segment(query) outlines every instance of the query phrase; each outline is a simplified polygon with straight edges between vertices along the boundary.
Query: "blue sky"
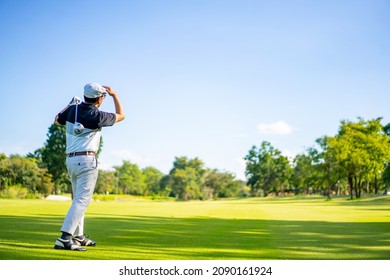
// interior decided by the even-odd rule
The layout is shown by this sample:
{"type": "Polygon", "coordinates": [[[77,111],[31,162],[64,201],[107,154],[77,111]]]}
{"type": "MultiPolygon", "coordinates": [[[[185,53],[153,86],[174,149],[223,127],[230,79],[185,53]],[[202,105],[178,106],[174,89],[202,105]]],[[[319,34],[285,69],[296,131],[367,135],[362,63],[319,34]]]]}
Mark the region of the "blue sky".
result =
{"type": "MultiPolygon", "coordinates": [[[[169,171],[176,156],[199,157],[207,167],[233,172],[240,178],[244,177],[244,157],[251,147],[265,140],[288,156],[293,156],[311,146],[319,136],[336,135],[341,119],[355,120],[359,116],[367,119],[383,117],[383,124],[390,122],[389,106],[390,96],[390,2],[385,0],[347,1],[252,1],[246,0],[130,1],[24,1],[0,0],[0,75],[1,93],[0,152],[8,155],[18,153],[23,155],[43,146],[48,129],[57,113],[76,95],[81,96],[85,83],[96,82],[112,86],[120,96],[126,113],[126,120],[103,130],[104,147],[101,157],[101,168],[106,169],[121,164],[122,160],[129,160],[143,167],[152,165],[165,173],[169,171]]],[[[111,99],[107,97],[101,109],[107,111],[115,110],[111,99]]]]}

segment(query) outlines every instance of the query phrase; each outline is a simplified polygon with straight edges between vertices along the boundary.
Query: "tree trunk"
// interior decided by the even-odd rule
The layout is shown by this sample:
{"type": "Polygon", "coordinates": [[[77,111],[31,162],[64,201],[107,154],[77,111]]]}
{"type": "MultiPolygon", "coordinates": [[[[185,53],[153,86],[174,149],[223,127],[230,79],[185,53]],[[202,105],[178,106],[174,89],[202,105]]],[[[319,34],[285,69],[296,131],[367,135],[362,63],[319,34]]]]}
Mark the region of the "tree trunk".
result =
{"type": "Polygon", "coordinates": [[[269,196],[268,195],[268,187],[264,186],[263,191],[264,198],[265,197],[269,196]]]}
{"type": "Polygon", "coordinates": [[[361,196],[361,189],[362,181],[360,177],[358,181],[357,179],[357,184],[355,185],[356,191],[356,198],[360,198],[361,196]]]}
{"type": "Polygon", "coordinates": [[[327,196],[329,200],[331,197],[330,192],[331,194],[331,187],[329,184],[327,190],[327,196]]]}
{"type": "Polygon", "coordinates": [[[350,198],[353,199],[353,179],[351,175],[348,175],[348,179],[347,177],[350,193],[350,198]]]}
{"type": "Polygon", "coordinates": [[[256,188],[253,186],[251,186],[251,196],[254,197],[256,196],[256,188]]]}
{"type": "Polygon", "coordinates": [[[378,180],[376,175],[375,174],[374,185],[374,193],[377,194],[378,194],[378,180]]]}

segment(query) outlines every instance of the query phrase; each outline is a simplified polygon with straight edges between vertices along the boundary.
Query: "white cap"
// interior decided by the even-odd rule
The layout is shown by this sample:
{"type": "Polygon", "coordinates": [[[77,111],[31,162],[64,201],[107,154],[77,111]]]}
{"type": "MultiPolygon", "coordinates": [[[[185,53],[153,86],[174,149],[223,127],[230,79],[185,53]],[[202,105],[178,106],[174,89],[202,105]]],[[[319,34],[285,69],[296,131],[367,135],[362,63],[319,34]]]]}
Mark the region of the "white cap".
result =
{"type": "Polygon", "coordinates": [[[90,84],[86,84],[84,88],[84,96],[88,97],[89,98],[96,98],[108,93],[106,89],[101,85],[97,83],[88,83],[90,84]]]}

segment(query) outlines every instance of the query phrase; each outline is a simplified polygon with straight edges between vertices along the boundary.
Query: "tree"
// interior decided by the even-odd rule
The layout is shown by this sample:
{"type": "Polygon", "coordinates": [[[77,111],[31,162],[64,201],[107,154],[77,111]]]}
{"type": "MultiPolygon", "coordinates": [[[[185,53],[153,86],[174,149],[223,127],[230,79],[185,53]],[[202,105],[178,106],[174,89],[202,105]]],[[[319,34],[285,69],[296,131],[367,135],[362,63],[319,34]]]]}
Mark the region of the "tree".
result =
{"type": "Polygon", "coordinates": [[[21,156],[17,155],[11,155],[11,156],[0,161],[0,190],[4,190],[8,187],[19,185],[22,187],[27,189],[29,193],[34,194],[41,193],[45,195],[49,194],[53,187],[50,174],[48,174],[46,169],[39,168],[37,163],[35,159],[29,158],[25,158],[21,156]]]}
{"type": "Polygon", "coordinates": [[[161,180],[164,174],[157,169],[153,167],[147,167],[142,170],[142,172],[144,176],[146,187],[146,193],[150,195],[151,194],[152,194],[156,195],[161,194],[160,183],[161,180]]]}
{"type": "Polygon", "coordinates": [[[282,192],[289,186],[289,180],[292,174],[292,169],[288,160],[287,157],[283,156],[280,151],[271,146],[270,142],[263,141],[260,147],[253,146],[245,157],[246,163],[246,175],[248,179],[248,184],[251,188],[251,192],[252,196],[257,196],[261,190],[266,197],[271,192],[277,193],[282,192]]]}
{"type": "Polygon", "coordinates": [[[318,145],[319,149],[311,148],[309,152],[313,161],[319,183],[321,184],[326,195],[330,198],[331,192],[335,187],[342,177],[343,171],[334,155],[331,151],[329,145],[329,137],[325,136],[316,140],[316,144],[318,145]]]}
{"type": "Polygon", "coordinates": [[[192,168],[195,170],[197,179],[199,180],[202,178],[206,171],[204,168],[204,163],[200,159],[196,157],[193,159],[189,159],[186,157],[176,157],[174,162],[173,164],[173,168],[171,171],[178,169],[183,169],[188,168],[186,167],[192,168]]]}
{"type": "Polygon", "coordinates": [[[103,170],[99,170],[98,177],[95,189],[96,194],[97,193],[103,194],[112,193],[116,191],[117,191],[117,179],[114,171],[103,170]]]}
{"type": "Polygon", "coordinates": [[[52,176],[55,185],[56,193],[62,191],[66,190],[70,191],[70,183],[66,165],[66,131],[65,126],[59,126],[52,124],[49,128],[47,136],[47,140],[44,146],[41,150],[42,161],[44,165],[52,176]]]}
{"type": "Polygon", "coordinates": [[[214,169],[212,170],[208,170],[204,177],[205,190],[208,190],[207,198],[219,198],[234,197],[238,196],[242,190],[242,183],[236,180],[234,175],[230,173],[226,172],[220,172],[214,169]]]}
{"type": "Polygon", "coordinates": [[[329,152],[342,168],[346,175],[349,187],[351,199],[353,198],[353,192],[355,192],[355,198],[361,197],[362,187],[370,181],[378,179],[385,169],[385,164],[390,161],[390,154],[389,137],[384,131],[380,122],[381,118],[365,121],[359,117],[358,122],[342,121],[338,134],[334,137],[329,138],[328,142],[329,146],[329,152]]]}
{"type": "Polygon", "coordinates": [[[203,193],[204,179],[203,177],[206,171],[203,167],[203,163],[199,158],[189,159],[186,157],[176,157],[171,170],[169,174],[170,177],[168,182],[168,186],[172,191],[176,198],[181,200],[198,199],[203,198],[203,193]]]}
{"type": "MultiPolygon", "coordinates": [[[[1,191],[4,187],[4,184],[7,180],[7,175],[5,174],[1,174],[0,172],[0,189],[1,191]]],[[[1,153],[0,154],[0,166],[2,165],[2,161],[7,158],[5,154],[1,153]]]]}
{"type": "Polygon", "coordinates": [[[159,187],[161,192],[161,195],[164,196],[175,197],[175,195],[172,191],[171,185],[172,187],[171,181],[171,177],[168,173],[168,175],[164,175],[161,179],[159,183],[159,187]]]}
{"type": "MultiPolygon", "coordinates": [[[[385,169],[381,177],[381,179],[385,188],[385,192],[387,192],[387,189],[390,189],[390,162],[386,162],[385,165],[385,169]]],[[[383,127],[383,129],[385,133],[389,138],[389,144],[390,142],[390,123],[389,123],[383,127]]],[[[377,182],[374,185],[374,190],[376,194],[377,194],[379,190],[377,182]]]]}
{"type": "Polygon", "coordinates": [[[309,194],[314,186],[316,185],[316,181],[317,175],[315,167],[313,164],[313,160],[311,156],[306,154],[299,154],[294,157],[293,163],[293,174],[291,178],[291,183],[293,191],[297,194],[300,193],[309,194]]]}
{"type": "Polygon", "coordinates": [[[128,161],[123,161],[123,165],[114,167],[116,171],[115,174],[118,179],[118,185],[119,189],[123,194],[140,195],[145,195],[146,191],[146,187],[145,180],[144,176],[138,166],[139,165],[133,164],[128,161]]]}
{"type": "Polygon", "coordinates": [[[182,169],[176,169],[172,172],[171,177],[171,181],[173,185],[171,190],[176,194],[176,198],[180,200],[185,200],[196,199],[200,198],[201,194],[200,187],[197,183],[196,172],[194,168],[189,167],[182,169]]]}

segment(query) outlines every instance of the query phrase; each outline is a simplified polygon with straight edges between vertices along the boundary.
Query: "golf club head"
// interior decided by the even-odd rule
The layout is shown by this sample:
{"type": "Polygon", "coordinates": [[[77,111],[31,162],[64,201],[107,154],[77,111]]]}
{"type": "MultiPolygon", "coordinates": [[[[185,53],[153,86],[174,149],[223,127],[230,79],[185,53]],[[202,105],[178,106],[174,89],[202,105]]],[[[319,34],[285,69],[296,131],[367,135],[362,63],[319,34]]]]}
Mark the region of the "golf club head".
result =
{"type": "Polygon", "coordinates": [[[76,96],[74,96],[70,102],[69,105],[77,105],[81,103],[82,102],[80,97],[76,96]]]}
{"type": "Polygon", "coordinates": [[[84,131],[84,127],[81,123],[75,122],[74,125],[74,132],[76,135],[80,134],[84,131]]]}

